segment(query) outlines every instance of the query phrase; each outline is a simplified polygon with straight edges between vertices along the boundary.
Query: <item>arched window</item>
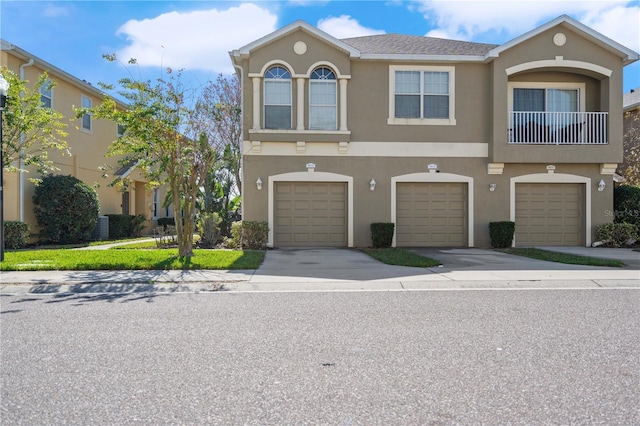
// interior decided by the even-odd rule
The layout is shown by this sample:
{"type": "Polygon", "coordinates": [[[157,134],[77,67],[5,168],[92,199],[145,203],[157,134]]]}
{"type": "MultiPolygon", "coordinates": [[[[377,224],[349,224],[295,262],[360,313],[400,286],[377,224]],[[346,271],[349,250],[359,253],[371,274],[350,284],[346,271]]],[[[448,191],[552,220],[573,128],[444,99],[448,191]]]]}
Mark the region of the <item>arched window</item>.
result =
{"type": "Polygon", "coordinates": [[[265,90],[264,101],[264,127],[267,129],[291,129],[292,121],[292,102],[291,75],[289,71],[283,67],[279,66],[274,66],[267,71],[265,75],[264,92],[265,90]]]}
{"type": "Polygon", "coordinates": [[[337,130],[337,92],[336,75],[332,70],[326,67],[318,67],[311,74],[309,100],[310,104],[309,111],[309,128],[313,130],[337,130]]]}

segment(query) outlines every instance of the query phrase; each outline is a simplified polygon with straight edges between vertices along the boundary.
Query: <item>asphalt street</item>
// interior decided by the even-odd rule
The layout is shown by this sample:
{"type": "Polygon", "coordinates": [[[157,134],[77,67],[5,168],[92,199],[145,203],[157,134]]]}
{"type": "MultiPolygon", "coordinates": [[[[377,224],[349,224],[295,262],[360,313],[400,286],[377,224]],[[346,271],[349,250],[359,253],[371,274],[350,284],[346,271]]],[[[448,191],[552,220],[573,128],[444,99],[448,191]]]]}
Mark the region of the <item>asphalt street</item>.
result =
{"type": "Polygon", "coordinates": [[[639,289],[548,289],[325,292],[251,292],[59,294],[1,294],[1,424],[218,424],[231,425],[334,424],[338,425],[477,424],[575,424],[640,425],[640,294],[639,289]]]}

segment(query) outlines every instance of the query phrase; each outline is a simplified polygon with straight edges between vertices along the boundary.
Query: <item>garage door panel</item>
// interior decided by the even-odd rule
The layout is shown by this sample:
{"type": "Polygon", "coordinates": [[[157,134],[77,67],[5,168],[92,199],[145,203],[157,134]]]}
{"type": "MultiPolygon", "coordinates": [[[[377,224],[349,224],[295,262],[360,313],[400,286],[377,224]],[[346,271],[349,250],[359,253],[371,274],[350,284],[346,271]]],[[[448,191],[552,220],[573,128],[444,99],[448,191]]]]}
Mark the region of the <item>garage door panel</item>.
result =
{"type": "Polygon", "coordinates": [[[347,184],[340,182],[276,182],[274,194],[274,245],[279,246],[347,246],[347,184]]]}
{"type": "Polygon", "coordinates": [[[585,208],[585,193],[584,184],[576,184],[554,183],[546,184],[532,183],[522,184],[518,183],[516,187],[515,201],[516,211],[516,244],[520,246],[541,245],[583,245],[585,238],[584,234],[585,224],[584,212],[585,208]]]}
{"type": "Polygon", "coordinates": [[[467,183],[398,183],[396,187],[396,245],[401,246],[458,246],[465,245],[467,238],[467,183]]]}

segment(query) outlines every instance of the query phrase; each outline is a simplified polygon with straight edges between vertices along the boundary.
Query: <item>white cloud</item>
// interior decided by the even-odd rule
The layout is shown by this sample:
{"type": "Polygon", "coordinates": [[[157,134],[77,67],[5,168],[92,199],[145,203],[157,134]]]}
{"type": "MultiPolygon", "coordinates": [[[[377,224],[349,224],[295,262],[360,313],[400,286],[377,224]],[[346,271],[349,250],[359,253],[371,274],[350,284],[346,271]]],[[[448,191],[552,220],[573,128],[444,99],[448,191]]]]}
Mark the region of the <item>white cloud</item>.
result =
{"type": "Polygon", "coordinates": [[[364,27],[355,19],[348,15],[342,15],[338,17],[331,17],[320,20],[317,25],[318,28],[338,39],[364,36],[382,34],[386,31],[364,27]]]}
{"type": "Polygon", "coordinates": [[[640,51],[640,5],[626,7],[624,6],[617,6],[598,14],[587,16],[581,21],[588,26],[626,47],[630,48],[638,52],[640,51]]]}
{"type": "Polygon", "coordinates": [[[277,16],[265,9],[253,4],[243,4],[224,10],[215,9],[187,12],[176,12],[166,13],[150,19],[128,21],[118,29],[117,34],[125,35],[129,45],[117,52],[119,58],[124,61],[135,57],[141,66],[182,68],[189,70],[196,70],[228,73],[233,71],[228,52],[249,43],[270,33],[276,29],[277,16]]]}
{"type": "Polygon", "coordinates": [[[42,14],[47,17],[52,18],[57,18],[65,16],[69,16],[71,13],[67,6],[55,4],[50,3],[45,5],[42,9],[42,14]]]}
{"type": "Polygon", "coordinates": [[[550,1],[528,0],[465,0],[450,0],[444,1],[422,0],[419,9],[433,26],[433,30],[426,35],[430,36],[469,40],[483,40],[501,42],[522,34],[545,22],[564,14],[571,16],[618,42],[630,48],[637,48],[640,43],[638,32],[638,22],[640,18],[640,10],[636,2],[613,0],[589,1],[561,0],[550,1]]]}
{"type": "Polygon", "coordinates": [[[289,0],[288,3],[293,6],[311,6],[324,5],[330,2],[330,0],[289,0]]]}

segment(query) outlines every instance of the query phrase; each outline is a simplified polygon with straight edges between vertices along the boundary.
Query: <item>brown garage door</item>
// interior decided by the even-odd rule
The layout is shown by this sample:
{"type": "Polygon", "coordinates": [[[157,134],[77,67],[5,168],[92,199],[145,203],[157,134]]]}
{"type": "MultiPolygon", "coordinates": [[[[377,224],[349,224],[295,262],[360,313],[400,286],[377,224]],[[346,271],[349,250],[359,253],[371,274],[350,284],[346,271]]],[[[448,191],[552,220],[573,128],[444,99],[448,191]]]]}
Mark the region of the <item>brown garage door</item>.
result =
{"type": "Polygon", "coordinates": [[[515,204],[516,210],[516,221],[515,240],[517,246],[551,245],[585,245],[585,220],[584,215],[585,207],[585,184],[545,184],[529,183],[527,184],[516,184],[515,204]]]}
{"type": "Polygon", "coordinates": [[[280,182],[275,184],[274,205],[275,212],[274,243],[276,247],[297,246],[324,246],[347,247],[347,184],[331,182],[280,182]]]}
{"type": "Polygon", "coordinates": [[[467,183],[398,183],[396,189],[396,246],[467,246],[467,183]]]}

